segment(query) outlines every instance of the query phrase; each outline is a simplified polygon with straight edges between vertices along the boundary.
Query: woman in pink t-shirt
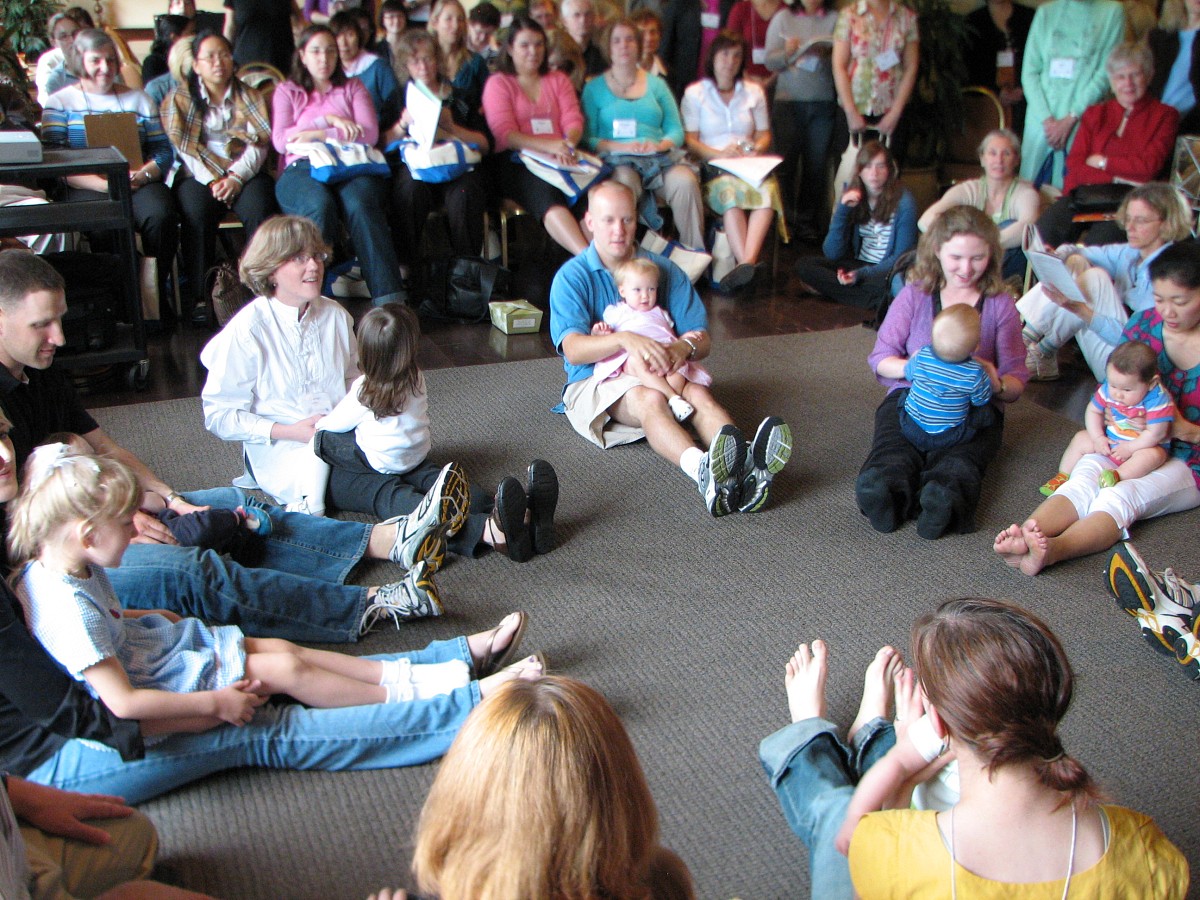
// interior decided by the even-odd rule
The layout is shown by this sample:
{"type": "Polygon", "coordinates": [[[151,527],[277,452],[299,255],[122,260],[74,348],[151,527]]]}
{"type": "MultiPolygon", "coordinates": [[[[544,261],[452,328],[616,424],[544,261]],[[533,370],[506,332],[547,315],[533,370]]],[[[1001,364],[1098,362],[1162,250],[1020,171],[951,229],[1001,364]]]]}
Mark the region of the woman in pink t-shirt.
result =
{"type": "MultiPolygon", "coordinates": [[[[483,110],[495,142],[495,152],[530,150],[553,156],[565,165],[576,159],[576,148],[583,133],[584,120],[574,88],[566,75],[549,69],[545,50],[546,37],[540,24],[521,14],[515,18],[504,43],[496,73],[489,78],[483,92],[483,110]]],[[[514,154],[500,162],[499,180],[504,195],[538,218],[555,241],[575,256],[584,251],[589,243],[578,222],[587,205],[582,198],[572,208],[570,199],[561,191],[529,172],[514,154]]]]}

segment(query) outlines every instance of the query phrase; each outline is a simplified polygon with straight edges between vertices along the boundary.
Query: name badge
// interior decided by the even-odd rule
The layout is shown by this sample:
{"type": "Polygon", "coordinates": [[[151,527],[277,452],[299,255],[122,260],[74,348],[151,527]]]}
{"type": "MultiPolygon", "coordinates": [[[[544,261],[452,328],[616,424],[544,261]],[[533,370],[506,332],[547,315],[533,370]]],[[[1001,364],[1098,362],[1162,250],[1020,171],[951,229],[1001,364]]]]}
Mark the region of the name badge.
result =
{"type": "Polygon", "coordinates": [[[613,123],[613,139],[633,139],[637,137],[637,121],[634,119],[616,119],[613,123]]]}
{"type": "Polygon", "coordinates": [[[506,29],[510,27],[513,21],[514,17],[512,13],[502,13],[500,20],[500,28],[506,29]]]}
{"type": "Polygon", "coordinates": [[[329,395],[323,391],[310,391],[305,394],[303,400],[303,404],[309,415],[326,414],[330,412],[333,408],[329,395]]]}
{"type": "Polygon", "coordinates": [[[533,118],[531,121],[531,127],[534,135],[546,135],[555,133],[554,132],[552,119],[542,118],[533,118]]]}
{"type": "Polygon", "coordinates": [[[766,55],[766,50],[764,46],[763,48],[752,48],[752,63],[759,65],[765,65],[766,55]]]}
{"type": "Polygon", "coordinates": [[[820,65],[820,57],[815,54],[806,54],[797,61],[797,67],[808,72],[816,72],[820,65]]]}
{"type": "Polygon", "coordinates": [[[900,58],[894,49],[889,49],[879,54],[875,58],[876,68],[880,71],[887,71],[900,64],[900,58]]]}
{"type": "Polygon", "coordinates": [[[710,29],[720,29],[720,18],[719,13],[701,13],[701,24],[703,28],[710,29]]]}
{"type": "Polygon", "coordinates": [[[1075,58],[1052,58],[1050,63],[1049,74],[1050,78],[1065,79],[1073,79],[1075,75],[1075,58]]]}
{"type": "Polygon", "coordinates": [[[998,51],[997,56],[997,68],[1013,68],[1015,65],[1015,52],[1009,49],[998,51]]]}

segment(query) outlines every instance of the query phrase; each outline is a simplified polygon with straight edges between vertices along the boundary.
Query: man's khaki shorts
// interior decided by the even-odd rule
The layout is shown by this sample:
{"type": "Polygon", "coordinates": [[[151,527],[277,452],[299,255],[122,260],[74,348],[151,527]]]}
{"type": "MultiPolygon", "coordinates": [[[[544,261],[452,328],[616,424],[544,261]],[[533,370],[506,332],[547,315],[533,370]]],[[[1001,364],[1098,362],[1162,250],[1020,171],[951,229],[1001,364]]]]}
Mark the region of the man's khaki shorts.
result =
{"type": "Polygon", "coordinates": [[[634,442],[646,437],[643,429],[618,423],[611,418],[609,411],[628,391],[640,385],[640,381],[631,375],[621,374],[614,377],[599,379],[594,375],[567,386],[563,398],[566,414],[574,430],[596,445],[604,449],[634,442]]]}

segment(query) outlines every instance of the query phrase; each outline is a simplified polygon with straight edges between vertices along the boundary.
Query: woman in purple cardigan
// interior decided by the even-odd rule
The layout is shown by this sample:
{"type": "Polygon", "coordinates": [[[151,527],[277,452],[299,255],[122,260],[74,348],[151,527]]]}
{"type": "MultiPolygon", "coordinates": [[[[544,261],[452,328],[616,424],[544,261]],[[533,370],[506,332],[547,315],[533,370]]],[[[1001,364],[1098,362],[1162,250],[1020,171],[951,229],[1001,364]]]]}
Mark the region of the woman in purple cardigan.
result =
{"type": "Polygon", "coordinates": [[[961,205],[946,211],[920,240],[911,283],[903,289],[891,305],[868,360],[880,383],[889,391],[876,413],[873,444],[855,484],[858,507],[878,532],[890,532],[915,516],[919,536],[933,540],[948,532],[967,533],[975,530],[975,512],[985,469],[1001,445],[1004,407],[1019,398],[1028,379],[1021,333],[1021,322],[1011,297],[1004,291],[1000,270],[1002,256],[997,228],[982,211],[961,205]],[[992,383],[993,423],[979,428],[973,438],[948,448],[927,452],[919,451],[901,432],[898,414],[910,383],[904,377],[907,360],[931,341],[932,319],[941,309],[954,304],[971,304],[981,315],[981,338],[973,357],[986,369],[992,383]]]}

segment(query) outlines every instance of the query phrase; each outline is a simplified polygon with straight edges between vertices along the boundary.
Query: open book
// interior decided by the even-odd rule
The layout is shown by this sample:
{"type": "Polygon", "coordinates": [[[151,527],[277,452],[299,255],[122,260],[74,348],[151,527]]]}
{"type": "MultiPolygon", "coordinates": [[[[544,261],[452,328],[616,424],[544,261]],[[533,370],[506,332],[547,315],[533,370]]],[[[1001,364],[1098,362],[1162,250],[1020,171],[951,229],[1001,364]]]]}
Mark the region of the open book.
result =
{"type": "Polygon", "coordinates": [[[1022,240],[1023,249],[1039,281],[1057,288],[1067,299],[1079,302],[1088,303],[1085,297],[1079,288],[1072,273],[1063,261],[1053,254],[1046,251],[1044,241],[1034,225],[1027,225],[1022,240]]]}

